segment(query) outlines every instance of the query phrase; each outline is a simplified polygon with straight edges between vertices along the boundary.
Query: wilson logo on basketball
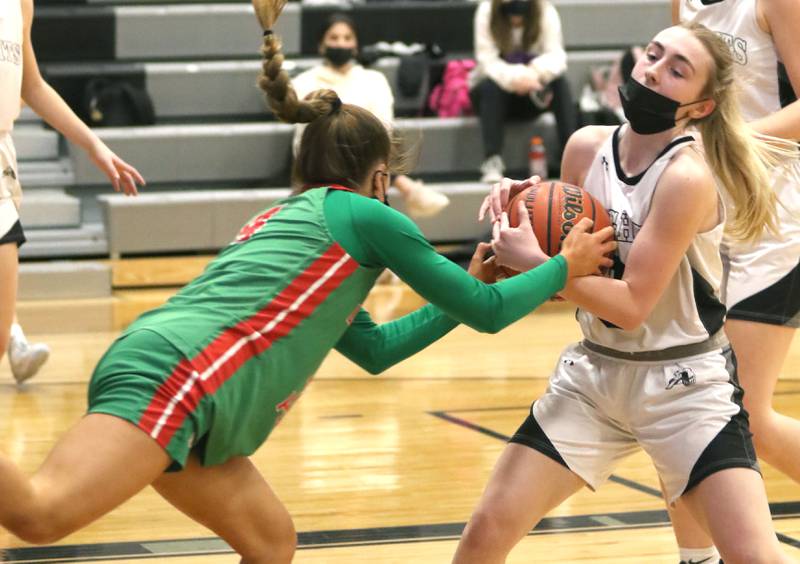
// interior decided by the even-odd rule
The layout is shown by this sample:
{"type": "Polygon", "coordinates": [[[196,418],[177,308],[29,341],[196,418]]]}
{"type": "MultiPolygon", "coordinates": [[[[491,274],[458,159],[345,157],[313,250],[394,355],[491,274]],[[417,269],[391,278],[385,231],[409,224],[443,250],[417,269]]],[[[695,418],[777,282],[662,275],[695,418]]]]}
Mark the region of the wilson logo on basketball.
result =
{"type": "Polygon", "coordinates": [[[577,218],[582,217],[584,213],[583,191],[577,187],[565,184],[562,189],[563,191],[563,204],[561,216],[561,240],[562,242],[574,225],[577,218]]]}
{"type": "Polygon", "coordinates": [[[524,202],[535,235],[542,250],[550,257],[559,252],[562,242],[571,230],[584,216],[594,221],[593,232],[611,224],[608,214],[599,201],[582,188],[559,181],[544,181],[525,189],[515,196],[507,206],[510,226],[515,227],[519,225],[519,201],[524,202]]]}

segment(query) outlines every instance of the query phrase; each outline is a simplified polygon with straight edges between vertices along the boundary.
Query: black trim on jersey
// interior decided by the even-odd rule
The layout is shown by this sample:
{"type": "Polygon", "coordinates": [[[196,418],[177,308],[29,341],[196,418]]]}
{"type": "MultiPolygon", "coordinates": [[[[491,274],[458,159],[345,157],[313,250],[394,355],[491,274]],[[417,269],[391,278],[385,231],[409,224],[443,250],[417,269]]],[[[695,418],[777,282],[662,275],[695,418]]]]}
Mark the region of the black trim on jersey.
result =
{"type": "Polygon", "coordinates": [[[27,240],[21,224],[18,219],[7,232],[0,236],[0,245],[12,243],[17,244],[17,247],[21,247],[27,240]]]}
{"type": "Polygon", "coordinates": [[[775,325],[788,326],[792,327],[796,326],[795,318],[800,312],[800,263],[777,282],[755,294],[731,306],[728,315],[728,319],[737,319],[775,325]]]}
{"type": "Polygon", "coordinates": [[[726,308],[715,295],[711,284],[707,281],[692,267],[693,291],[695,304],[701,321],[709,335],[713,335],[721,329],[724,323],[726,312],[726,308]]]}
{"type": "Polygon", "coordinates": [[[622,125],[613,132],[613,157],[616,173],[619,180],[630,186],[635,186],[644,176],[653,164],[675,146],[687,142],[695,141],[692,136],[685,136],[677,138],[670,142],[642,172],[633,176],[627,176],[625,172],[621,169],[619,154],[619,135],[622,125]]]}
{"type": "Polygon", "coordinates": [[[704,5],[712,5],[721,2],[725,0],[701,0],[701,3],[704,5]]]}
{"type": "Polygon", "coordinates": [[[507,441],[510,443],[515,443],[524,445],[543,454],[568,469],[570,469],[565,461],[536,420],[532,413],[533,405],[527,417],[512,437],[507,441]]]}
{"type": "Polygon", "coordinates": [[[781,107],[783,108],[798,100],[797,95],[793,88],[784,64],[779,61],[777,64],[777,68],[779,88],[779,95],[781,107]]]}
{"type": "Polygon", "coordinates": [[[749,468],[760,472],[749,426],[749,416],[743,405],[743,398],[744,392],[738,383],[736,359],[731,348],[727,347],[722,353],[726,360],[726,370],[729,375],[729,381],[734,389],[731,399],[739,408],[739,412],[734,415],[705,448],[691,470],[684,493],[689,491],[703,480],[713,474],[724,469],[733,468],[749,468]]]}

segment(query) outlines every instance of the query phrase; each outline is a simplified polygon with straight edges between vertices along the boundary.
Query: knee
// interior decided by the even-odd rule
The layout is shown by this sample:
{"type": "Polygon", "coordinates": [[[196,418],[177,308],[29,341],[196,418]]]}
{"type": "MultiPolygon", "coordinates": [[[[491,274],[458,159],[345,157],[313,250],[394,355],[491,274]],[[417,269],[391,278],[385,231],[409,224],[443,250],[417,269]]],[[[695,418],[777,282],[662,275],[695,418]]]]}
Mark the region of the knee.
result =
{"type": "Polygon", "coordinates": [[[28,543],[36,545],[43,545],[52,544],[60,540],[72,532],[58,525],[51,519],[45,517],[34,515],[21,515],[12,517],[3,524],[9,531],[20,539],[28,543]]]}
{"type": "Polygon", "coordinates": [[[745,546],[744,542],[741,546],[732,547],[722,555],[723,561],[727,564],[775,564],[785,561],[778,547],[773,550],[765,550],[761,547],[745,546]]]}
{"type": "Polygon", "coordinates": [[[243,564],[288,564],[292,561],[297,548],[297,534],[292,523],[287,527],[282,527],[280,531],[276,530],[270,531],[268,535],[262,537],[258,547],[246,551],[241,554],[243,564]]]}
{"type": "Polygon", "coordinates": [[[477,98],[480,102],[491,101],[499,99],[505,92],[497,83],[492,80],[487,78],[485,79],[476,86],[473,91],[477,98]]]}
{"type": "Polygon", "coordinates": [[[516,539],[509,538],[508,532],[511,528],[503,524],[502,520],[493,512],[482,509],[478,509],[472,516],[462,535],[458,552],[476,556],[480,555],[486,557],[499,551],[507,552],[511,550],[516,539]]]}

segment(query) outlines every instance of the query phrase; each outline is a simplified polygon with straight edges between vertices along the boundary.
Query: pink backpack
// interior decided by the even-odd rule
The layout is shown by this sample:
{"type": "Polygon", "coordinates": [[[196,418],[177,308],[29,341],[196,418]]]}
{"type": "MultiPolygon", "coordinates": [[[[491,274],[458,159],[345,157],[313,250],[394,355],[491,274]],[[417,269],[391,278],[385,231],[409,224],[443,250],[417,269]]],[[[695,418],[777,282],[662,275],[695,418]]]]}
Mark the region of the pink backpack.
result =
{"type": "Polygon", "coordinates": [[[440,117],[454,117],[471,114],[472,106],[469,94],[468,78],[470,71],[477,65],[473,59],[450,60],[445,66],[442,81],[433,88],[428,99],[428,107],[440,117]]]}

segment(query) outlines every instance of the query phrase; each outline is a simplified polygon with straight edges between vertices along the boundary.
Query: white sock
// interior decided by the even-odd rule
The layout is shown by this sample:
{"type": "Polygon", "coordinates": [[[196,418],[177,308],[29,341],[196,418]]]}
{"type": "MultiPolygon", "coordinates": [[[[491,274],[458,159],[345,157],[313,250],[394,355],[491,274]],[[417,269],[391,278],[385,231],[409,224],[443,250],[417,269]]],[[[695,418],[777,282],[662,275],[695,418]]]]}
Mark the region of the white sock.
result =
{"type": "Polygon", "coordinates": [[[23,342],[27,342],[23,331],[21,327],[18,323],[12,323],[10,330],[10,338],[23,342]]]}
{"type": "Polygon", "coordinates": [[[715,546],[711,546],[706,548],[697,548],[691,549],[679,547],[680,557],[681,564],[717,564],[720,560],[720,556],[715,546]]]}

